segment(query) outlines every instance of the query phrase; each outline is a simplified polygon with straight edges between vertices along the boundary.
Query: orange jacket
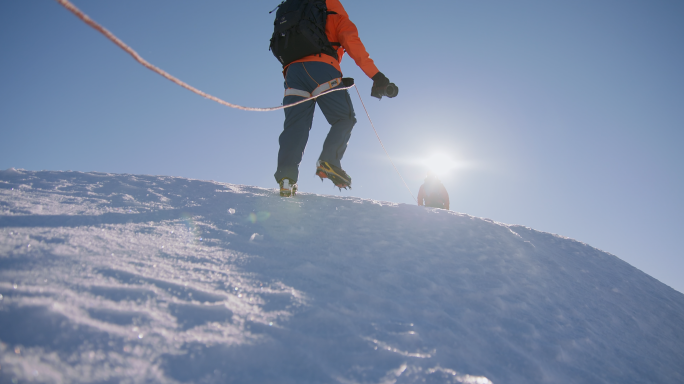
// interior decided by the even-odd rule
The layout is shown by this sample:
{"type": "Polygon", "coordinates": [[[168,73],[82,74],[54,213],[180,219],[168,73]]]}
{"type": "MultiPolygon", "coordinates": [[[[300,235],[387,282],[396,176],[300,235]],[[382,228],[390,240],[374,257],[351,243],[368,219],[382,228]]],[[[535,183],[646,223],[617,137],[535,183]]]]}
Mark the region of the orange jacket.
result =
{"type": "Polygon", "coordinates": [[[443,184],[435,179],[426,179],[424,184],[420,187],[417,199],[420,206],[424,205],[430,207],[441,208],[449,210],[449,196],[443,184]]]}
{"type": "Polygon", "coordinates": [[[351,20],[339,0],[326,0],[328,11],[335,12],[338,14],[328,15],[326,23],[326,34],[330,42],[337,42],[342,45],[337,50],[339,60],[336,60],[331,56],[325,54],[317,55],[311,55],[295,61],[293,63],[314,61],[327,63],[332,65],[341,72],[340,63],[345,52],[347,52],[350,56],[370,79],[379,72],[373,61],[370,57],[359,37],[357,28],[351,20]]]}

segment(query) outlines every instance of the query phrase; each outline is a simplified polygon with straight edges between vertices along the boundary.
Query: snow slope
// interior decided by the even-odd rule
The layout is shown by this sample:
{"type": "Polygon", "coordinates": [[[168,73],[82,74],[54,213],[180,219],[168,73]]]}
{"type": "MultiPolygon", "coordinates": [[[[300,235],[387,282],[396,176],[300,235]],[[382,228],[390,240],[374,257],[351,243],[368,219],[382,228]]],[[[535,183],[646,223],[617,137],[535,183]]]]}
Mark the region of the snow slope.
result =
{"type": "Polygon", "coordinates": [[[292,199],[281,199],[274,190],[170,177],[68,172],[36,172],[8,170],[0,174],[0,382],[89,383],[555,383],[684,383],[684,296],[615,257],[575,240],[453,212],[360,199],[301,194],[292,199]]]}

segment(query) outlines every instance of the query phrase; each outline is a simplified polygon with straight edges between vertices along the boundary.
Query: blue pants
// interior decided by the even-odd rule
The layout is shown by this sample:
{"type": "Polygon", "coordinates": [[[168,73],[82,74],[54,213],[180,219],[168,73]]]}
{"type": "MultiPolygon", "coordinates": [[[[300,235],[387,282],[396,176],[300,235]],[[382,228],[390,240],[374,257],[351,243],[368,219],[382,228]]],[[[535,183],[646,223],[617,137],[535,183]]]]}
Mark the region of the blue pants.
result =
{"type": "MultiPolygon", "coordinates": [[[[356,118],[348,91],[336,91],[316,99],[284,110],[285,114],[284,128],[279,138],[280,149],[278,155],[278,168],[274,175],[277,182],[284,178],[288,178],[294,182],[298,180],[299,167],[308,139],[313,119],[316,101],[331,127],[323,146],[319,159],[341,168],[341,160],[346,150],[356,118]]],[[[319,62],[307,62],[291,64],[286,71],[285,88],[292,88],[311,92],[319,85],[342,76],[340,72],[331,65],[319,62]]],[[[300,96],[286,96],[283,100],[283,106],[302,100],[300,96]]]]}

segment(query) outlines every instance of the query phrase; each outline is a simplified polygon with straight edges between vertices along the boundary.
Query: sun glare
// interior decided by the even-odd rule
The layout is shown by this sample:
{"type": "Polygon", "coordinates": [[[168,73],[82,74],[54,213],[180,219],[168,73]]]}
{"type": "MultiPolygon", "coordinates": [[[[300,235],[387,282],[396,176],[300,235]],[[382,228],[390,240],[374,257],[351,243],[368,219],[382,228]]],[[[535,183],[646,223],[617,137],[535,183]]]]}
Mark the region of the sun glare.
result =
{"type": "Polygon", "coordinates": [[[429,157],[422,162],[425,167],[436,175],[439,176],[446,176],[448,173],[461,166],[461,164],[455,161],[447,155],[442,153],[437,153],[429,157]]]}

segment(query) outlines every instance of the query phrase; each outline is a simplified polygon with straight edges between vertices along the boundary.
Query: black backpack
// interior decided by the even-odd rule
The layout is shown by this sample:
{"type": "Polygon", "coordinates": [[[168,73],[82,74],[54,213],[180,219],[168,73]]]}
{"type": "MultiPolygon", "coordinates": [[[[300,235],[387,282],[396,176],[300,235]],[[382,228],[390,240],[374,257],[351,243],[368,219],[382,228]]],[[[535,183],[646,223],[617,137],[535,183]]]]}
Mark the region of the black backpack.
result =
{"type": "Polygon", "coordinates": [[[325,54],[338,59],[338,55],[333,45],[339,45],[339,43],[330,43],[325,32],[327,16],[336,12],[328,12],[325,0],[285,0],[278,6],[274,23],[274,31],[270,43],[270,49],[274,55],[284,67],[292,62],[307,56],[317,54],[325,54]]]}

